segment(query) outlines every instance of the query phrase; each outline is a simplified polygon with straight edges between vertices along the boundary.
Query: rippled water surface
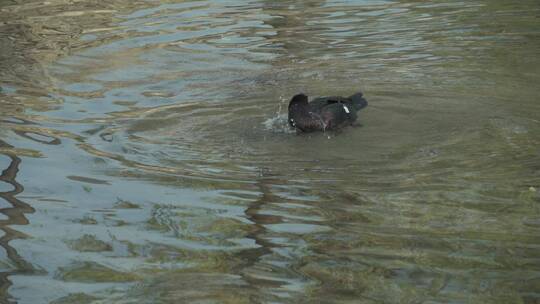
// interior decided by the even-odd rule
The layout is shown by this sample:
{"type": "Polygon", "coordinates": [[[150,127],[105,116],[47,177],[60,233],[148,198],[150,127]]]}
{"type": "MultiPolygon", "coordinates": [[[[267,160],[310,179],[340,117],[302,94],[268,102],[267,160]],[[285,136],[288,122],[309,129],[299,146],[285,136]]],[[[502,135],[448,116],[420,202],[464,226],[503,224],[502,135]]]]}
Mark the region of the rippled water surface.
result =
{"type": "Polygon", "coordinates": [[[408,1],[387,0],[329,1],[7,1],[0,3],[0,303],[528,303],[540,303],[540,3],[536,0],[408,1]],[[286,107],[291,96],[302,91],[311,96],[350,94],[362,90],[370,104],[360,115],[361,125],[338,132],[298,136],[286,126],[286,107]]]}

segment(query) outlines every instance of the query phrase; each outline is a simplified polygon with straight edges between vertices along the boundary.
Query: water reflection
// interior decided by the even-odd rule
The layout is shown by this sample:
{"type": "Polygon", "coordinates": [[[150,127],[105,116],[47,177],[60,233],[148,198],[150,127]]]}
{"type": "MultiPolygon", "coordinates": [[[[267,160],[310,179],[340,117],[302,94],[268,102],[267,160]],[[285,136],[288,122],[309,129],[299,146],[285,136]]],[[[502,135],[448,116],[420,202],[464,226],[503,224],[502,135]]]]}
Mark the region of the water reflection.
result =
{"type": "Polygon", "coordinates": [[[0,136],[6,163],[0,186],[0,197],[11,205],[3,209],[1,245],[6,251],[1,293],[3,302],[35,303],[150,302],[154,303],[201,302],[424,302],[533,303],[538,300],[539,167],[538,66],[538,5],[533,0],[510,4],[499,1],[446,2],[398,1],[249,1],[211,1],[131,2],[119,0],[105,3],[32,2],[0,5],[0,136]],[[363,126],[336,133],[297,136],[288,131],[284,117],[289,97],[301,90],[312,96],[352,93],[363,89],[371,105],[359,117],[363,126]]]}
{"type": "MultiPolygon", "coordinates": [[[[7,183],[14,188],[8,191],[0,191],[0,198],[12,206],[0,208],[0,213],[6,217],[0,220],[0,230],[4,233],[0,238],[0,243],[5,255],[2,259],[3,271],[0,272],[0,302],[7,303],[12,300],[7,291],[13,283],[9,279],[9,276],[17,274],[31,274],[35,273],[33,266],[20,255],[17,251],[10,243],[12,240],[24,239],[28,236],[10,227],[14,225],[28,225],[28,220],[25,215],[26,214],[35,212],[35,209],[26,203],[15,197],[24,191],[23,187],[16,179],[21,159],[15,155],[9,154],[2,154],[9,158],[9,163],[0,176],[0,183],[7,183]]],[[[11,146],[0,140],[0,148],[12,148],[11,146]]]]}

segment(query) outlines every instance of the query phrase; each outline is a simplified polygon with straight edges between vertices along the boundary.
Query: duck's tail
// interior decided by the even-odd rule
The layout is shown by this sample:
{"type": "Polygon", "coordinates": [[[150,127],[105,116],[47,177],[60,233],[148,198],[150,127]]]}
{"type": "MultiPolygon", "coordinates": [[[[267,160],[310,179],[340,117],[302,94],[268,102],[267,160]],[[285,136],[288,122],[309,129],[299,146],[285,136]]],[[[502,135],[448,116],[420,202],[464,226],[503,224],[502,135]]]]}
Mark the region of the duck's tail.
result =
{"type": "Polygon", "coordinates": [[[366,107],[368,104],[367,100],[364,98],[363,97],[363,93],[361,92],[359,92],[354,94],[349,97],[351,99],[351,103],[355,110],[358,111],[366,107]]]}

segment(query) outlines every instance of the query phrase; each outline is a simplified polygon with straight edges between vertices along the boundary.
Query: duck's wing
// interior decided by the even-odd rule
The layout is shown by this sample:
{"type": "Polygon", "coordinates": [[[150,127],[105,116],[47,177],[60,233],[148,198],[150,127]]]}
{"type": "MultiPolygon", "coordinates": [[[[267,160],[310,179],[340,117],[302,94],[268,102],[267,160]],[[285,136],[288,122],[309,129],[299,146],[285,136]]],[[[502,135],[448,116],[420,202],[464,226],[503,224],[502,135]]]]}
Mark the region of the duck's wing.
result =
{"type": "Polygon", "coordinates": [[[357,118],[356,110],[346,103],[332,103],[322,108],[321,115],[324,123],[327,130],[340,128],[344,126],[352,124],[357,118]]]}
{"type": "Polygon", "coordinates": [[[310,106],[312,111],[316,113],[320,113],[321,109],[325,107],[332,104],[339,103],[343,103],[350,102],[352,101],[348,98],[339,96],[331,96],[327,97],[320,97],[313,100],[309,103],[310,106]]]}
{"type": "Polygon", "coordinates": [[[309,112],[309,114],[307,115],[293,118],[293,123],[294,127],[303,132],[324,131],[326,126],[321,116],[317,113],[309,112]]]}
{"type": "Polygon", "coordinates": [[[320,97],[315,99],[309,103],[310,107],[311,107],[312,111],[319,113],[322,109],[324,107],[335,103],[339,103],[346,104],[356,112],[366,107],[368,104],[367,100],[363,96],[363,92],[359,92],[347,97],[338,96],[320,97]]]}

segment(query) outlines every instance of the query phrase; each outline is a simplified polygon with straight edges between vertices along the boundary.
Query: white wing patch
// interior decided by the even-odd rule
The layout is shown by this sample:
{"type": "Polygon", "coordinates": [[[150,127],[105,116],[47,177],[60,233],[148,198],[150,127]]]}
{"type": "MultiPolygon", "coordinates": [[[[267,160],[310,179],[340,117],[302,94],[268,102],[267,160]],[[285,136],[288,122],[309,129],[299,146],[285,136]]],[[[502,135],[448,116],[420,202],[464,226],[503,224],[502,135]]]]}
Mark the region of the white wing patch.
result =
{"type": "Polygon", "coordinates": [[[350,112],[347,106],[345,105],[343,105],[343,108],[348,115],[350,112]]]}

